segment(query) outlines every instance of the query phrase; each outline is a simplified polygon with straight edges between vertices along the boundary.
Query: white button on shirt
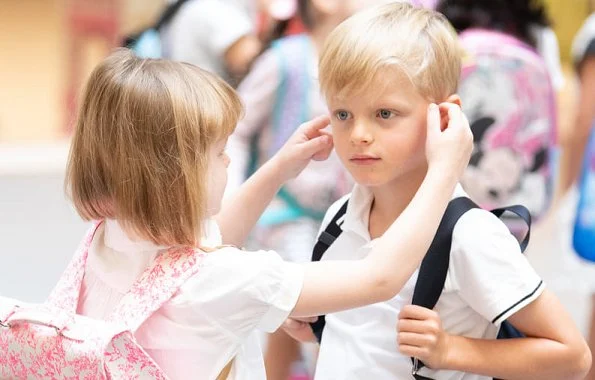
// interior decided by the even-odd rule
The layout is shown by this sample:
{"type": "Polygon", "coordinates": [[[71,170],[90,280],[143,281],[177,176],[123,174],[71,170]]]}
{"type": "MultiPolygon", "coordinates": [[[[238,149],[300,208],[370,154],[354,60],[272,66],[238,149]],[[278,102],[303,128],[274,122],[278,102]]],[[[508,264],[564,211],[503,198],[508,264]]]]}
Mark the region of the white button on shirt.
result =
{"type": "MultiPolygon", "coordinates": [[[[207,254],[198,273],[184,284],[175,296],[145,322],[135,334],[138,341],[162,368],[171,379],[215,379],[223,367],[233,358],[233,365],[229,380],[260,380],[266,378],[263,359],[257,330],[271,332],[280,326],[294,307],[302,288],[303,270],[300,265],[285,262],[274,252],[247,252],[229,247],[207,254]]],[[[108,220],[97,231],[91,246],[79,302],[78,313],[98,318],[107,317],[135,280],[154,259],[160,247],[146,241],[133,241],[128,238],[117,222],[108,220]]],[[[204,246],[216,246],[222,243],[217,225],[212,221],[206,225],[207,237],[204,246]]]]}
{"type": "MultiPolygon", "coordinates": [[[[452,334],[478,338],[496,338],[499,323],[537,298],[543,290],[543,284],[520,251],[517,241],[509,232],[506,226],[490,213],[483,210],[471,210],[461,217],[454,230],[450,264],[444,290],[435,309],[440,315],[445,330],[452,334]]],[[[397,349],[396,325],[399,313],[403,306],[411,303],[414,288],[417,278],[417,271],[408,281],[400,293],[390,301],[327,315],[316,370],[316,380],[411,379],[412,362],[409,357],[402,356],[397,349]]],[[[368,231],[369,212],[372,199],[372,193],[363,187],[356,185],[351,195],[347,211],[341,226],[343,232],[323,256],[323,260],[352,260],[364,258],[370,251],[373,244],[368,231]]],[[[425,368],[420,371],[420,375],[439,380],[487,380],[487,377],[451,371],[432,371],[425,368]]],[[[323,222],[323,230],[347,198],[345,197],[330,208],[323,222]]],[[[462,188],[458,185],[452,198],[466,195],[462,188]]]]}

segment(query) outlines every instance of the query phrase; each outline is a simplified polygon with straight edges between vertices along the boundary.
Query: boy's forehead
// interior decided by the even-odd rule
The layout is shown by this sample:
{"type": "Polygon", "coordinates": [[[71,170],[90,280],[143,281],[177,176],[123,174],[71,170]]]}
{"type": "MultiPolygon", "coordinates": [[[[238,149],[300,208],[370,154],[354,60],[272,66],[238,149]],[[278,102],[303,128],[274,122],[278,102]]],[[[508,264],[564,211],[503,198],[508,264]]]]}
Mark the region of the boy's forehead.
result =
{"type": "Polygon", "coordinates": [[[337,89],[333,92],[327,92],[327,98],[330,103],[345,102],[349,100],[357,100],[371,102],[389,96],[393,98],[408,98],[420,95],[418,91],[407,74],[401,69],[397,67],[386,67],[379,69],[369,82],[365,83],[359,82],[356,79],[342,88],[337,89]]]}

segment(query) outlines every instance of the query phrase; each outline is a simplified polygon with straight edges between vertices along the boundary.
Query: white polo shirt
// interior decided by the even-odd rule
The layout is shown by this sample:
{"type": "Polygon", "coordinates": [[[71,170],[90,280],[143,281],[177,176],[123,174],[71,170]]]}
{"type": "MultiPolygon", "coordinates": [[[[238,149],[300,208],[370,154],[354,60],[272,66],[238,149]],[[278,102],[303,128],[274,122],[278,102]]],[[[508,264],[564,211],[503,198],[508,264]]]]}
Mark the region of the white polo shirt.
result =
{"type": "MultiPolygon", "coordinates": [[[[444,328],[448,333],[476,338],[495,338],[500,323],[538,297],[544,289],[543,283],[521,252],[517,241],[500,220],[487,211],[475,209],[464,214],[456,225],[453,234],[450,264],[443,293],[435,308],[441,318],[444,328]]],[[[408,281],[400,293],[389,301],[355,309],[327,315],[316,371],[316,380],[382,379],[411,379],[412,360],[400,354],[397,348],[396,326],[400,309],[411,302],[417,275],[417,271],[408,281]]],[[[352,260],[364,258],[370,251],[372,244],[368,230],[369,212],[373,197],[370,190],[356,184],[351,196],[346,214],[340,224],[343,232],[323,256],[323,260],[352,260]]],[[[424,368],[418,374],[438,380],[453,379],[478,380],[491,378],[451,371],[434,371],[424,368]]],[[[321,230],[325,228],[347,198],[347,196],[333,204],[326,215],[321,230]]],[[[452,198],[467,195],[459,184],[452,198]]]]}

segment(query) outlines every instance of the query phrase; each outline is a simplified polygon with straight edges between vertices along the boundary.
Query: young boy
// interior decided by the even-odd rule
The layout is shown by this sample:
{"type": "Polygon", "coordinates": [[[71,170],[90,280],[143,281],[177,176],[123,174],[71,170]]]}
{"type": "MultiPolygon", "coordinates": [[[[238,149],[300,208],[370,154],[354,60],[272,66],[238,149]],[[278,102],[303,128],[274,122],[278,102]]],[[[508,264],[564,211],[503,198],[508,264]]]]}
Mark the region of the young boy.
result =
{"type": "MultiPolygon", "coordinates": [[[[233,192],[245,179],[252,163],[258,166],[270,159],[292,134],[296,126],[312,118],[325,114],[327,109],[318,86],[318,60],[324,41],[332,30],[348,17],[364,8],[387,2],[386,0],[297,0],[297,9],[306,28],[305,33],[282,38],[274,43],[253,64],[251,70],[237,89],[246,107],[246,113],[228,142],[228,151],[233,159],[229,169],[230,183],[227,190],[233,192]],[[256,163],[250,162],[255,158],[250,154],[257,150],[256,163]]],[[[253,245],[259,249],[270,249],[280,253],[284,259],[295,262],[309,261],[310,257],[308,253],[316,239],[319,226],[328,207],[350,190],[351,184],[336,155],[332,155],[327,161],[311,163],[299,177],[286,185],[260,220],[253,237],[253,245]]],[[[290,375],[291,364],[299,358],[299,345],[280,329],[270,336],[267,343],[266,366],[268,380],[286,380],[290,375]]],[[[309,358],[315,355],[310,347],[305,352],[309,358]]],[[[307,360],[309,365],[315,361],[307,360]]]]}
{"type": "MultiPolygon", "coordinates": [[[[412,379],[412,357],[419,358],[426,366],[417,374],[432,379],[489,379],[493,377],[511,379],[580,379],[589,369],[591,362],[590,352],[572,320],[521,254],[518,244],[505,225],[486,210],[473,209],[462,216],[454,229],[449,269],[444,290],[434,311],[410,305],[418,273],[412,276],[399,295],[387,302],[327,315],[316,372],[316,380],[341,379],[412,379]],[[529,338],[496,340],[499,324],[507,319],[529,338]]],[[[365,11],[350,18],[333,31],[327,40],[320,61],[320,84],[330,112],[335,149],[342,162],[357,183],[351,193],[346,213],[340,222],[342,233],[328,249],[321,260],[357,260],[367,255],[375,241],[400,214],[415,194],[427,170],[424,152],[426,113],[430,103],[439,103],[443,114],[461,104],[456,92],[461,66],[460,54],[455,33],[441,14],[425,9],[419,9],[403,3],[393,3],[365,11]]],[[[323,222],[322,232],[345,201],[345,197],[330,207],[323,222]]],[[[299,334],[304,332],[296,321],[289,321],[287,331],[299,334]]],[[[452,197],[467,196],[459,185],[452,197]]]]}

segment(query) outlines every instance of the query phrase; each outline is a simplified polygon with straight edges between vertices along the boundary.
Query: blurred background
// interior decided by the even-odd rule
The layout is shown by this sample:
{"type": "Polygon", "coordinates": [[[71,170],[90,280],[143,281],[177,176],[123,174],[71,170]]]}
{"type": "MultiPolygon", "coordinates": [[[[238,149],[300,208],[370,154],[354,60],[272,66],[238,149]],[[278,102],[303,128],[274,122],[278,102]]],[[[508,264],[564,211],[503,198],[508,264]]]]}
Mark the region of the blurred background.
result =
{"type": "MultiPolygon", "coordinates": [[[[114,48],[121,45],[124,38],[154,24],[168,4],[166,0],[0,0],[0,244],[0,294],[30,301],[43,301],[75,249],[86,226],[79,218],[65,197],[63,190],[63,176],[79,93],[86,78],[94,66],[114,48]]],[[[530,255],[534,265],[550,285],[562,298],[583,331],[587,334],[591,307],[591,285],[580,286],[569,280],[579,273],[587,279],[592,268],[573,253],[569,240],[570,231],[562,230],[570,226],[576,204],[564,204],[565,193],[558,190],[551,214],[536,226],[530,255]],[[559,264],[558,257],[564,257],[564,265],[559,264]]],[[[565,80],[558,92],[559,135],[563,137],[573,131],[577,105],[577,82],[570,51],[573,39],[586,18],[594,9],[590,0],[546,0],[547,11],[559,44],[560,59],[565,80]]],[[[243,6],[250,11],[255,34],[271,36],[276,25],[270,19],[293,10],[278,9],[267,13],[262,1],[245,0],[243,6]]],[[[292,28],[284,28],[284,34],[298,32],[303,28],[299,21],[292,15],[292,28]]],[[[230,81],[239,80],[243,74],[241,67],[230,81]]]]}

